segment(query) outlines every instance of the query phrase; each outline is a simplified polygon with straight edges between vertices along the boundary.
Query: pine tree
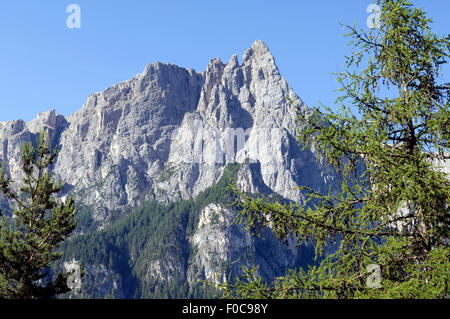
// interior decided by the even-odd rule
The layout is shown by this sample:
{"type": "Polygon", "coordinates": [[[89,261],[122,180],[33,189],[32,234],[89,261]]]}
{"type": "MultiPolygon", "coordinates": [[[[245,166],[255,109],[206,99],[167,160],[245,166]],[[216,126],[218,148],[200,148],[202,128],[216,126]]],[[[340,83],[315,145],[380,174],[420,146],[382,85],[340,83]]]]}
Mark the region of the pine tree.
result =
{"type": "Polygon", "coordinates": [[[63,184],[54,183],[48,170],[55,161],[58,151],[57,147],[52,153],[44,129],[38,139],[36,148],[30,143],[23,143],[22,148],[22,168],[24,175],[23,182],[18,193],[13,188],[12,181],[5,176],[5,170],[3,164],[0,173],[0,189],[5,196],[14,201],[16,205],[12,219],[3,215],[0,227],[0,298],[27,299],[53,298],[57,295],[71,291],[66,284],[70,273],[62,273],[48,277],[50,264],[62,256],[56,250],[60,243],[70,235],[76,225],[74,218],[76,211],[73,198],[69,198],[64,203],[56,199],[55,195],[62,190],[63,184]]]}
{"type": "Polygon", "coordinates": [[[237,203],[242,207],[238,222],[246,221],[247,227],[257,233],[264,227],[270,226],[274,234],[282,241],[293,235],[299,244],[312,243],[316,248],[316,256],[322,256],[321,261],[307,270],[290,270],[288,275],[277,279],[272,283],[265,283],[259,278],[255,269],[246,269],[245,274],[234,283],[222,284],[226,297],[287,298],[325,297],[338,298],[448,298],[450,273],[449,222],[450,180],[441,168],[443,161],[449,159],[450,111],[449,104],[450,84],[440,83],[440,73],[449,56],[450,36],[439,37],[430,30],[431,21],[421,9],[414,8],[407,0],[384,0],[378,2],[381,8],[380,27],[369,32],[355,26],[346,26],[351,38],[352,54],[346,58],[345,70],[336,78],[342,87],[342,96],[337,100],[338,110],[334,111],[324,106],[314,108],[312,112],[299,112],[298,142],[306,147],[313,147],[340,175],[340,188],[338,193],[323,194],[305,187],[301,188],[307,196],[307,202],[285,205],[278,203],[270,204],[261,199],[255,199],[234,188],[239,197],[237,203]]]}

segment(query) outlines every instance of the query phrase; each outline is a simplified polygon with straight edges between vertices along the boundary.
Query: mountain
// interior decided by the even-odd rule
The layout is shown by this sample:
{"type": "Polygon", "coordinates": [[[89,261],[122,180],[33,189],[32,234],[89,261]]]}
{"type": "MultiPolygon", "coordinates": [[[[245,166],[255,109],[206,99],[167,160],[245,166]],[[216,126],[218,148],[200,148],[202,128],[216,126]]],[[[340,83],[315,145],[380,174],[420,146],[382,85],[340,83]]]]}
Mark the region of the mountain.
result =
{"type": "MultiPolygon", "coordinates": [[[[62,197],[74,196],[79,208],[79,227],[76,234],[64,247],[66,260],[76,259],[81,261],[86,269],[82,293],[88,297],[200,297],[198,282],[203,279],[214,280],[217,273],[223,280],[230,273],[237,274],[242,265],[257,265],[259,273],[268,280],[283,274],[287,267],[304,266],[311,260],[311,247],[287,246],[274,240],[269,232],[262,238],[255,238],[241,226],[233,223],[237,208],[232,205],[231,195],[226,188],[225,177],[232,177],[241,190],[280,200],[303,202],[303,197],[297,186],[309,186],[324,192],[337,186],[336,174],[323,163],[312,148],[303,150],[296,140],[296,130],[303,124],[296,121],[298,109],[308,109],[281,75],[266,44],[258,40],[244,53],[241,65],[234,54],[227,64],[216,58],[211,60],[205,71],[199,72],[166,63],[152,63],[133,78],[91,95],[81,109],[66,118],[52,110],[38,115],[36,119],[27,123],[21,120],[0,123],[0,161],[4,161],[7,174],[14,180],[20,180],[20,147],[23,142],[34,142],[42,126],[49,132],[51,146],[59,146],[60,152],[52,174],[66,182],[62,197]]],[[[3,198],[2,206],[8,205],[3,198]]]]}

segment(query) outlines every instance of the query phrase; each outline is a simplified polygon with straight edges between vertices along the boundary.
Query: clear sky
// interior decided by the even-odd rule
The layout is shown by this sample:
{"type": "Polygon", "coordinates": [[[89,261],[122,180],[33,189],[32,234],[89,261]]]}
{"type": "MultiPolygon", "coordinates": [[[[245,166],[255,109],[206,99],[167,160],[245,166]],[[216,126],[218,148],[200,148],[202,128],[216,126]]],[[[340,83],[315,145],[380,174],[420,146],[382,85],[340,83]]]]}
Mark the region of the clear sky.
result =
{"type": "MultiPolygon", "coordinates": [[[[269,47],[282,74],[307,105],[315,105],[319,101],[331,106],[337,95],[335,77],[332,73],[342,69],[348,39],[342,37],[344,31],[338,22],[366,27],[367,6],[376,0],[318,0],[312,1],[292,0],[113,0],[0,0],[0,121],[17,119],[32,120],[38,113],[54,108],[59,114],[68,115],[81,108],[90,93],[101,91],[112,85],[126,80],[143,71],[145,65],[156,61],[172,63],[199,71],[204,70],[211,58],[219,57],[226,63],[235,52],[241,58],[244,51],[257,39],[263,40],[269,47]],[[66,10],[70,4],[78,4],[81,10],[81,29],[69,29],[65,22],[70,15],[66,10]]],[[[414,4],[422,7],[434,19],[433,30],[440,35],[447,34],[450,29],[450,0],[413,0],[414,4]]]]}

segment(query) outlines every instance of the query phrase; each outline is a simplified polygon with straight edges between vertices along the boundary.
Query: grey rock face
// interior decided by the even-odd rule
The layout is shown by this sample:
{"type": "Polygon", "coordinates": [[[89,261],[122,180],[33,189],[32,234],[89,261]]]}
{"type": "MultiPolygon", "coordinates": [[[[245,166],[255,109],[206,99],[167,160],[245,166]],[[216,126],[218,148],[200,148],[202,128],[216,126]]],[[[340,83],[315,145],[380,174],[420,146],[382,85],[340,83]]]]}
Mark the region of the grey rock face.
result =
{"type": "Polygon", "coordinates": [[[210,282],[215,282],[218,275],[221,280],[227,281],[227,268],[232,268],[234,264],[239,267],[244,260],[238,260],[249,256],[251,251],[254,251],[254,244],[252,236],[238,227],[231,225],[236,214],[232,209],[223,207],[216,204],[210,204],[201,211],[197,230],[190,240],[195,254],[194,261],[188,269],[188,281],[193,282],[206,279],[210,282]]]}
{"type": "Polygon", "coordinates": [[[120,209],[125,206],[134,206],[152,194],[152,185],[164,166],[169,154],[171,132],[179,126],[184,113],[195,110],[199,98],[203,78],[201,74],[169,64],[155,63],[146,67],[144,72],[127,81],[114,86],[103,92],[91,95],[82,109],[69,117],[70,126],[62,133],[61,140],[62,149],[54,171],[74,187],[73,191],[81,194],[85,204],[96,208],[98,218],[106,218],[108,211],[120,209]]]}
{"type": "MultiPolygon", "coordinates": [[[[85,264],[83,266],[84,276],[80,279],[80,285],[78,288],[88,289],[96,293],[88,297],[99,299],[111,298],[118,299],[125,299],[125,294],[122,279],[119,274],[116,273],[106,266],[102,264],[85,264]]],[[[66,295],[65,299],[70,299],[87,298],[80,293],[80,290],[76,289],[66,295]]]]}
{"type": "Polygon", "coordinates": [[[95,218],[102,224],[107,223],[112,212],[135,206],[147,199],[166,201],[190,198],[218,181],[226,164],[230,162],[251,163],[254,169],[239,175],[240,184],[250,190],[264,189],[264,192],[274,192],[292,200],[302,200],[301,194],[294,188],[303,183],[321,189],[327,189],[334,177],[316,162],[316,155],[310,151],[300,151],[295,138],[297,107],[305,107],[281,75],[267,46],[259,39],[244,53],[241,66],[235,54],[226,65],[218,58],[211,60],[205,72],[200,73],[169,64],[155,63],[147,66],[143,73],[109,88],[103,92],[92,94],[80,111],[75,112],[66,119],[52,111],[40,115],[28,124],[20,120],[0,124],[0,159],[6,162],[7,172],[15,179],[20,176],[20,146],[23,141],[34,141],[44,125],[48,130],[52,146],[59,145],[61,150],[53,172],[66,182],[65,192],[76,195],[81,204],[95,208],[95,218]]]}
{"type": "Polygon", "coordinates": [[[45,127],[48,134],[50,148],[52,148],[59,144],[59,139],[62,132],[68,125],[68,124],[64,117],[56,113],[54,109],[50,111],[38,114],[37,118],[32,121],[27,123],[22,120],[18,120],[0,123],[0,162],[4,163],[6,173],[15,181],[20,181],[23,176],[21,169],[21,150],[23,142],[35,143],[39,135],[42,128],[45,127]]]}
{"type": "Polygon", "coordinates": [[[268,231],[263,239],[253,236],[242,227],[233,223],[236,213],[233,209],[216,204],[210,204],[201,211],[199,223],[196,231],[190,240],[194,253],[194,258],[187,271],[187,278],[189,282],[195,282],[199,280],[205,280],[215,283],[218,277],[222,282],[226,282],[230,273],[232,278],[240,273],[242,265],[249,267],[258,264],[258,273],[264,280],[271,280],[277,276],[284,275],[285,269],[306,262],[310,256],[305,256],[312,251],[310,247],[297,248],[294,242],[290,240],[290,245],[286,245],[273,238],[268,231]]]}
{"type": "Polygon", "coordinates": [[[305,108],[303,104],[280,74],[273,57],[265,44],[261,41],[257,41],[244,53],[242,66],[238,64],[237,56],[233,56],[228,64],[224,64],[218,59],[213,59],[208,65],[199,103],[196,111],[187,113],[174,136],[166,167],[172,168],[174,173],[156,184],[156,189],[162,199],[185,198],[194,196],[218,180],[225,165],[230,162],[249,163],[257,164],[261,180],[252,181],[254,174],[239,177],[242,185],[257,183],[271,191],[293,200],[302,200],[301,193],[293,189],[302,183],[321,189],[327,189],[329,184],[333,183],[334,175],[327,172],[326,168],[316,163],[316,155],[310,151],[301,151],[295,139],[296,121],[297,116],[296,107],[305,108]]]}
{"type": "MultiPolygon", "coordinates": [[[[163,202],[194,197],[218,181],[228,163],[241,163],[236,182],[240,190],[267,195],[278,194],[290,200],[303,201],[302,195],[295,187],[302,185],[325,191],[336,182],[335,174],[318,161],[314,150],[302,150],[295,139],[297,126],[297,108],[307,108],[281,75],[267,46],[261,41],[257,41],[244,53],[241,65],[234,54],[226,64],[218,58],[211,60],[204,73],[164,63],[155,63],[147,66],[144,71],[131,79],[89,96],[82,108],[65,119],[53,110],[42,114],[29,123],[19,120],[0,124],[0,161],[4,161],[7,173],[16,181],[20,176],[20,150],[22,142],[34,142],[43,126],[49,131],[51,146],[60,146],[60,152],[52,173],[66,182],[63,196],[74,195],[79,203],[93,210],[93,217],[99,229],[105,227],[114,215],[137,206],[145,200],[154,199],[163,202]]],[[[191,282],[201,279],[214,280],[216,272],[223,277],[227,272],[238,273],[243,265],[259,264],[259,274],[268,279],[281,275],[286,266],[300,263],[305,251],[291,244],[288,249],[276,240],[262,240],[252,237],[243,229],[231,224],[236,214],[233,209],[219,204],[211,204],[199,212],[199,223],[193,235],[186,240],[195,252],[189,265],[185,265],[179,257],[168,251],[165,257],[147,260],[145,280],[170,281],[177,274],[191,282]]],[[[91,286],[101,285],[102,296],[114,291],[118,297],[125,295],[120,275],[101,265],[87,265],[91,286]],[[107,276],[117,278],[110,285],[105,280],[107,276]]]]}

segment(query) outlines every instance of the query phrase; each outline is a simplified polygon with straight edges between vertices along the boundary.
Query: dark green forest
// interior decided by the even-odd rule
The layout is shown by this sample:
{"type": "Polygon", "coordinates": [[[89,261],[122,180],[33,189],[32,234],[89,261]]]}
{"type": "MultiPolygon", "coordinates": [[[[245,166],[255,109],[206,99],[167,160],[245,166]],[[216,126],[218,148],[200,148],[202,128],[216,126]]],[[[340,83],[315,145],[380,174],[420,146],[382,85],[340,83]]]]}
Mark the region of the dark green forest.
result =
{"type": "MultiPolygon", "coordinates": [[[[220,203],[228,205],[233,203],[235,195],[228,187],[228,182],[235,177],[239,168],[239,164],[228,164],[219,182],[201,193],[193,199],[162,204],[153,200],[147,201],[129,213],[122,216],[100,231],[93,230],[81,235],[75,236],[64,243],[60,248],[63,253],[63,258],[54,265],[54,269],[61,268],[64,262],[74,259],[80,262],[82,266],[88,264],[103,264],[121,276],[126,298],[204,298],[216,296],[217,291],[198,282],[195,286],[190,286],[183,276],[177,275],[173,280],[164,283],[152,278],[146,278],[146,263],[150,260],[164,259],[169,256],[177,258],[180,264],[187,264],[193,252],[189,244],[188,239],[194,232],[198,224],[199,212],[210,203],[220,203]]],[[[83,289],[79,295],[71,295],[78,298],[96,298],[100,297],[97,285],[99,278],[92,278],[92,274],[85,272],[83,279],[83,289]]],[[[78,228],[85,228],[91,222],[89,218],[90,209],[85,207],[78,213],[78,228]]],[[[117,297],[112,290],[108,296],[112,298],[117,297]]],[[[110,278],[109,280],[120,280],[120,278],[110,278]]]]}

